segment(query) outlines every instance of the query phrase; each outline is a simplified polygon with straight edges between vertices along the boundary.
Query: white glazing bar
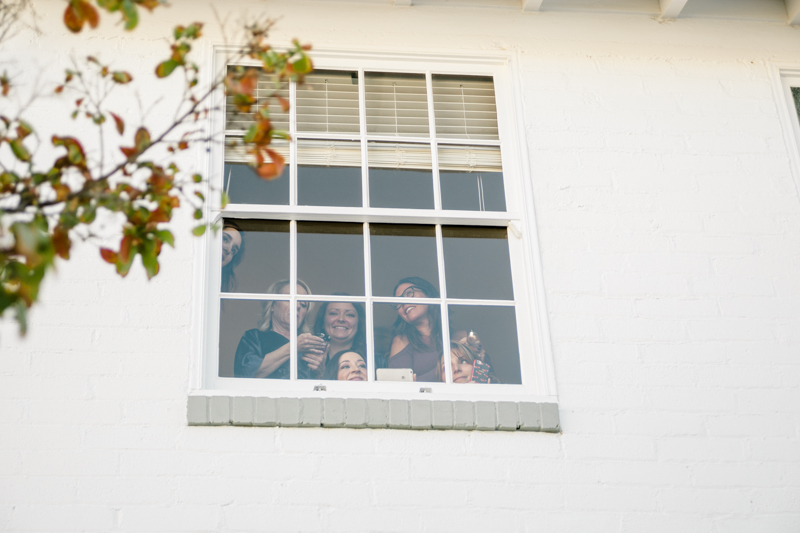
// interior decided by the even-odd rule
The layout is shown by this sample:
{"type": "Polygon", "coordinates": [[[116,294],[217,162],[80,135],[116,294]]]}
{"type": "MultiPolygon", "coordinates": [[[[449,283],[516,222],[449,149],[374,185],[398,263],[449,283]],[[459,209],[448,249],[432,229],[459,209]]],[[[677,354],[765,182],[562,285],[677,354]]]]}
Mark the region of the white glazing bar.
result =
{"type": "Polygon", "coordinates": [[[441,189],[439,180],[438,159],[438,151],[437,147],[433,97],[432,82],[432,75],[430,71],[426,71],[426,84],[428,111],[429,119],[430,143],[432,167],[432,174],[434,193],[434,209],[438,211],[442,210],[441,193],[441,189]]]}
{"type": "Polygon", "coordinates": [[[290,289],[289,294],[291,295],[290,302],[290,380],[295,381],[297,378],[297,330],[298,329],[296,308],[297,308],[297,226],[297,221],[290,221],[290,289]]]}
{"type": "Polygon", "coordinates": [[[358,69],[359,116],[359,126],[361,146],[362,182],[362,206],[365,207],[369,206],[369,195],[368,162],[366,126],[366,107],[365,84],[365,79],[364,68],[358,69]]]}
{"type": "Polygon", "coordinates": [[[289,113],[290,123],[290,135],[291,139],[290,146],[290,171],[289,175],[290,183],[290,206],[297,206],[297,163],[296,112],[296,83],[292,81],[290,84],[290,109],[289,113]]]}
{"type": "Polygon", "coordinates": [[[364,261],[365,283],[365,293],[367,300],[365,311],[366,324],[365,324],[367,360],[368,381],[374,381],[376,370],[375,364],[374,345],[372,293],[371,266],[370,229],[368,223],[364,223],[364,261]]]}
{"type": "Polygon", "coordinates": [[[437,224],[436,229],[437,257],[440,289],[440,295],[442,299],[441,307],[442,325],[442,343],[443,351],[445,376],[445,383],[452,383],[452,371],[449,354],[450,337],[449,332],[449,320],[448,313],[446,288],[445,267],[443,252],[443,242],[442,229],[441,225],[437,224]]]}
{"type": "Polygon", "coordinates": [[[257,294],[253,293],[221,293],[221,299],[226,300],[265,300],[288,301],[291,297],[288,295],[260,293],[257,294]]]}

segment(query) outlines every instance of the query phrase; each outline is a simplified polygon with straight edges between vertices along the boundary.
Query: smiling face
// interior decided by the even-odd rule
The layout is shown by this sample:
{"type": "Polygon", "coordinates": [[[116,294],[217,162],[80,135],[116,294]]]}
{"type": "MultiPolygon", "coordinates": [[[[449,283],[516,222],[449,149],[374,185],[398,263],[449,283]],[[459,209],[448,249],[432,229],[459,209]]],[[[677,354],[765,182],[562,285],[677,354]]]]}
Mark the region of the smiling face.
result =
{"type": "Polygon", "coordinates": [[[324,329],[331,339],[346,345],[348,342],[352,347],[352,342],[356,335],[358,329],[359,321],[357,312],[355,308],[352,304],[335,302],[328,305],[325,315],[324,322],[324,329]]]}
{"type": "Polygon", "coordinates": [[[355,352],[346,352],[340,356],[338,365],[337,380],[358,381],[366,381],[366,372],[367,367],[366,363],[361,355],[355,352]]]}
{"type": "Polygon", "coordinates": [[[242,242],[242,237],[239,231],[234,228],[228,227],[223,229],[222,242],[222,267],[227,266],[240,250],[242,242]]]}
{"type": "MultiPolygon", "coordinates": [[[[472,377],[473,365],[468,359],[461,356],[454,350],[450,352],[451,358],[451,366],[453,378],[453,383],[469,383],[472,377]]],[[[441,376],[445,376],[444,367],[444,357],[442,360],[441,376]]]]}
{"type": "MultiPolygon", "coordinates": [[[[290,314],[291,304],[287,301],[276,301],[274,304],[272,320],[274,330],[276,325],[285,330],[290,331],[290,314]]],[[[309,302],[305,301],[298,301],[296,307],[297,327],[300,328],[308,311],[309,306],[309,302]]],[[[306,295],[308,293],[302,286],[297,285],[297,295],[306,295]]],[[[289,294],[290,290],[289,284],[279,291],[282,294],[289,294]]]]}
{"type": "MultiPolygon", "coordinates": [[[[399,316],[408,323],[413,324],[422,318],[427,317],[428,306],[423,304],[409,303],[411,304],[399,304],[396,309],[399,316]]],[[[410,283],[403,283],[396,288],[395,297],[404,297],[409,298],[413,297],[424,298],[429,297],[422,290],[410,283]]]]}

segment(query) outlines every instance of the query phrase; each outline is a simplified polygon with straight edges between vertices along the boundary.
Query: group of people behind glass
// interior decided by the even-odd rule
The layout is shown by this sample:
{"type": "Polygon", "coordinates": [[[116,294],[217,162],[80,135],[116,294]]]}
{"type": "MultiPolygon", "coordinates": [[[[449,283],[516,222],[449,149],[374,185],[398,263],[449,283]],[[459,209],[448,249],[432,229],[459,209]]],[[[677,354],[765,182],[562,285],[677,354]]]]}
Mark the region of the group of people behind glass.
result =
{"type": "MultiPolygon", "coordinates": [[[[321,302],[312,327],[308,321],[312,302],[298,300],[294,310],[297,329],[298,379],[367,381],[366,332],[366,317],[363,304],[355,302],[321,302]]],[[[441,311],[440,306],[411,302],[392,304],[398,315],[393,327],[390,349],[387,354],[376,354],[376,366],[393,369],[411,369],[415,380],[422,382],[445,382],[445,374],[441,311]]],[[[291,302],[287,301],[264,301],[257,328],[246,331],[239,342],[234,359],[234,376],[239,377],[279,379],[290,379],[291,302]]],[[[479,340],[472,332],[460,331],[451,336],[450,352],[453,383],[483,382],[497,383],[485,351],[479,340]],[[479,370],[486,376],[483,380],[477,378],[479,370]]],[[[236,281],[233,269],[241,260],[244,249],[244,241],[238,226],[227,222],[223,228],[222,290],[235,291],[236,281]]],[[[439,291],[425,279],[410,276],[399,281],[393,292],[394,297],[413,298],[439,298],[439,291]]],[[[290,294],[290,281],[284,280],[272,284],[267,292],[271,294],[290,294]]],[[[307,284],[297,280],[297,296],[311,295],[311,290],[307,284]]]]}

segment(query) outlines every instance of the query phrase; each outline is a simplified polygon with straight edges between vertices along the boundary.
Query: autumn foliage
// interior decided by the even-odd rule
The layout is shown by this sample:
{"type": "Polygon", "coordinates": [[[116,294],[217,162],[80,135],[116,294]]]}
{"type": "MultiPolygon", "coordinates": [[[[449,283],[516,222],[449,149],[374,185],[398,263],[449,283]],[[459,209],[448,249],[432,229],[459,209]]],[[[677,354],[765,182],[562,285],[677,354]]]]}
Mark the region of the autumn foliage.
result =
{"type": "MultiPolygon", "coordinates": [[[[274,51],[266,40],[271,22],[248,25],[244,42],[231,58],[232,63],[245,58],[259,61],[259,68],[232,67],[209,85],[199,86],[199,67],[191,59],[192,47],[203,34],[203,23],[175,27],[172,33],[166,57],[154,64],[153,76],[163,79],[181,72],[184,80],[183,97],[175,114],[176,119],[155,133],[137,122],[132,145],[123,145],[120,140],[127,127],[123,113],[106,108],[105,99],[93,93],[87,80],[104,80],[108,91],[137,82],[128,71],[113,69],[95,57],[88,57],[80,68],[66,69],[63,83],[55,88],[55,93],[76,95],[71,113],[72,119],[86,121],[104,137],[107,146],[117,143],[119,156],[111,162],[90,159],[79,135],[53,135],[49,142],[61,153],[50,165],[38,166],[28,140],[36,129],[21,116],[7,116],[0,106],[0,148],[7,143],[13,160],[0,160],[0,315],[13,308],[23,334],[26,330],[27,310],[38,300],[41,282],[54,267],[57,259],[68,260],[75,240],[91,240],[93,224],[98,216],[123,215],[118,247],[99,248],[100,256],[125,277],[138,256],[149,278],[159,273],[159,257],[164,244],[174,246],[174,237],[167,225],[182,204],[191,209],[198,222],[192,233],[202,235],[206,229],[203,206],[206,199],[199,186],[206,185],[204,176],[177,166],[177,154],[198,143],[209,143],[210,139],[197,134],[203,128],[193,127],[208,118],[210,96],[223,89],[238,111],[252,116],[252,124],[242,141],[258,175],[267,180],[280,175],[286,162],[269,146],[274,138],[289,138],[287,133],[272,129],[268,105],[271,99],[255,99],[259,71],[274,75],[276,90],[289,79],[300,81],[313,68],[305,47],[296,42],[290,50],[274,51]],[[174,156],[164,162],[163,151],[174,156]],[[110,127],[115,138],[108,140],[110,127]]],[[[139,9],[155,10],[165,5],[158,0],[69,0],[62,19],[72,33],[99,26],[102,11],[121,15],[125,31],[132,31],[139,23],[139,9]]],[[[12,81],[4,74],[0,79],[3,97],[14,90],[12,81]]],[[[274,95],[285,111],[290,103],[274,95]]]]}

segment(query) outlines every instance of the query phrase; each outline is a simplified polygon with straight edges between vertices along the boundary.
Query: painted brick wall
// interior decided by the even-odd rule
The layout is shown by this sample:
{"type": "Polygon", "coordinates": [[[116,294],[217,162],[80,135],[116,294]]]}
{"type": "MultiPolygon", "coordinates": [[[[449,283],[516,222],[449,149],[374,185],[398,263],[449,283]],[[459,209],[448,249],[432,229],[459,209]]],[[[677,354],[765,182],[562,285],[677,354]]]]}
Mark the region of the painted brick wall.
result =
{"type": "MultiPolygon", "coordinates": [[[[529,152],[560,403],[562,434],[186,426],[186,400],[198,303],[192,293],[194,251],[191,239],[182,236],[175,251],[168,250],[160,277],[148,284],[138,268],[123,283],[85,246],[46,288],[44,302],[33,315],[30,338],[20,342],[9,323],[0,333],[0,530],[18,531],[403,531],[794,532],[800,529],[800,208],[769,70],[770,61],[800,62],[800,32],[774,23],[694,20],[661,24],[639,15],[523,14],[501,10],[410,8],[357,4],[229,1],[216,7],[236,19],[242,10],[281,16],[276,38],[300,37],[324,48],[432,51],[510,50],[518,54],[529,152]]],[[[176,5],[147,31],[120,38],[102,32],[84,37],[76,56],[101,49],[107,59],[126,53],[135,68],[148,72],[165,45],[155,38],[173,24],[212,16],[205,6],[176,5]]],[[[75,40],[56,29],[62,2],[40,2],[43,36],[21,36],[13,55],[23,75],[32,81],[38,68],[67,60],[75,40]]],[[[41,118],[54,110],[46,99],[30,111],[41,118]]],[[[56,120],[53,129],[72,127],[70,121],[56,120]]],[[[176,233],[188,234],[186,218],[176,233]]]]}

